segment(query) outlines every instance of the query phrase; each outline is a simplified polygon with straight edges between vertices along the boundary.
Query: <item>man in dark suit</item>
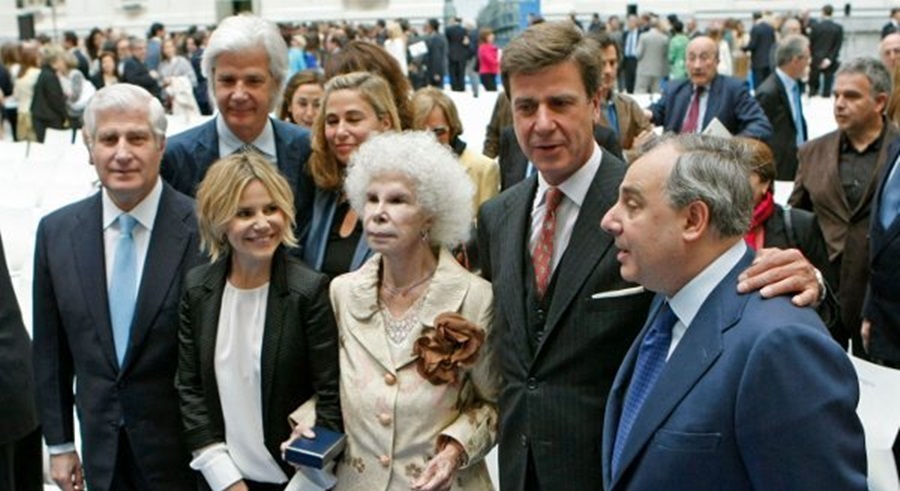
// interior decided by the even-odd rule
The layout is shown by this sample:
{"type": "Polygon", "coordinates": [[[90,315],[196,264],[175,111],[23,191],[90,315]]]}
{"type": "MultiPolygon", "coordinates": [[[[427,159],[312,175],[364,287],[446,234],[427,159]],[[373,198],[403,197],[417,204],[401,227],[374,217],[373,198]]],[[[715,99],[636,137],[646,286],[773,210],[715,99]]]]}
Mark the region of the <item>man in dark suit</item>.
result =
{"type": "MultiPolygon", "coordinates": [[[[599,229],[599,220],[613,202],[626,167],[623,162],[598,146],[593,137],[594,118],[599,108],[599,79],[598,46],[569,21],[532,25],[506,46],[501,67],[506,92],[512,101],[515,133],[524,154],[538,172],[481,206],[478,223],[478,242],[483,275],[492,282],[495,304],[494,331],[505,383],[499,398],[501,419],[499,443],[500,484],[503,491],[603,488],[600,458],[603,407],[616,370],[645,318],[651,297],[620,277],[612,237],[599,229]]],[[[814,300],[819,290],[808,265],[790,260],[786,270],[769,271],[776,276],[789,269],[807,290],[795,300],[803,304],[814,300]]],[[[764,284],[759,272],[796,255],[775,253],[759,257],[759,269],[746,272],[748,280],[740,288],[758,288],[764,284]]]]}
{"type": "Polygon", "coordinates": [[[39,491],[43,489],[42,477],[41,436],[36,410],[30,339],[26,331],[13,287],[2,243],[0,239],[0,489],[22,491],[39,491]]]}
{"type": "Polygon", "coordinates": [[[771,137],[772,128],[764,113],[743,82],[728,76],[718,75],[716,69],[718,62],[718,46],[710,37],[701,36],[689,41],[686,53],[689,78],[670,84],[663,96],[650,107],[653,124],[664,126],[665,130],[677,133],[692,132],[700,133],[716,118],[731,134],[765,140],[771,137]]]}
{"type": "Polygon", "coordinates": [[[775,30],[769,22],[769,19],[763,17],[761,12],[754,12],[753,15],[754,24],[750,32],[750,38],[748,43],[742,50],[751,52],[751,67],[754,86],[759,86],[771,74],[772,70],[771,60],[772,52],[776,42],[775,30]]]}
{"type": "Polygon", "coordinates": [[[63,39],[63,46],[66,51],[75,57],[77,64],[77,69],[83,74],[85,79],[90,79],[90,63],[87,57],[78,47],[78,38],[74,31],[65,31],[63,39]]]}
{"type": "Polygon", "coordinates": [[[448,57],[448,68],[451,90],[460,92],[465,91],[465,72],[466,64],[470,56],[469,45],[476,41],[469,38],[469,34],[462,24],[460,19],[456,18],[445,28],[445,35],[448,47],[447,55],[448,57]]]}
{"type": "Polygon", "coordinates": [[[436,18],[431,18],[426,21],[423,27],[424,40],[428,50],[424,57],[426,84],[443,89],[445,75],[447,70],[447,56],[448,46],[446,38],[440,35],[439,30],[440,23],[436,18]]]}
{"type": "Polygon", "coordinates": [[[199,253],[193,201],[162,182],[157,172],[165,144],[165,113],[161,103],[145,90],[130,84],[116,84],[97,91],[86,109],[84,131],[91,159],[104,189],[93,196],[49,214],[41,220],[37,233],[34,273],[34,356],[40,419],[51,456],[51,477],[63,490],[84,489],[85,480],[91,490],[189,490],[195,482],[188,466],[188,455],[182,443],[178,400],[173,383],[177,360],[178,309],[183,275],[203,260],[199,253]],[[81,459],[74,445],[73,403],[79,415],[82,442],[81,459]],[[77,379],[77,393],[73,393],[73,379],[77,379]]]}
{"type": "Polygon", "coordinates": [[[646,326],[628,352],[616,377],[605,412],[603,447],[604,489],[609,491],[685,489],[820,489],[867,490],[865,436],[856,412],[860,392],[853,365],[812,309],[799,309],[784,297],[766,299],[755,293],[740,295],[735,289],[739,275],[754,259],[743,239],[754,208],[746,163],[751,155],[731,140],[697,135],[680,135],[665,141],[630,165],[620,188],[618,201],[603,218],[602,227],[615,237],[622,277],[657,293],[646,326]]]}
{"type": "Polygon", "coordinates": [[[838,280],[835,286],[840,304],[844,336],[852,338],[855,355],[864,356],[858,331],[862,321],[862,306],[869,279],[869,238],[871,206],[880,173],[885,164],[889,144],[900,132],[894,124],[885,120],[883,114],[891,89],[890,75],[882,63],[870,58],[858,58],[844,63],[837,73],[835,89],[834,112],[838,129],[803,145],[799,151],[799,166],[789,203],[794,206],[816,213],[826,243],[833,270],[838,280]]]}
{"type": "MultiPolygon", "coordinates": [[[[501,192],[511,187],[537,172],[536,167],[527,158],[517,140],[514,128],[510,126],[503,129],[501,133],[500,148],[498,159],[501,175],[501,192]]],[[[614,132],[608,128],[598,124],[594,126],[594,139],[601,148],[620,160],[624,159],[621,148],[614,132]]]]}
{"type": "Polygon", "coordinates": [[[161,90],[158,82],[150,72],[144,62],[147,50],[147,40],[136,37],[132,37],[128,39],[129,54],[123,58],[120,51],[120,77],[122,82],[128,83],[140,86],[149,92],[155,97],[159,99],[161,96],[161,90]]]}
{"type": "Polygon", "coordinates": [[[895,7],[890,10],[890,18],[889,22],[884,25],[881,31],[881,38],[883,39],[890,34],[900,31],[900,8],[895,7]]]}
{"type": "Polygon", "coordinates": [[[839,66],[839,57],[843,39],[843,27],[832,20],[833,6],[825,5],[822,9],[822,18],[811,27],[809,35],[812,55],[811,66],[809,76],[809,87],[811,96],[820,95],[824,97],[830,97],[835,74],[839,66]],[[820,83],[820,74],[822,79],[821,92],[819,91],[820,83]]]}
{"type": "Polygon", "coordinates": [[[869,284],[863,308],[863,322],[861,332],[862,341],[872,360],[900,370],[900,297],[897,293],[900,282],[900,270],[897,266],[900,255],[900,175],[900,166],[897,162],[900,155],[900,141],[894,141],[890,146],[885,164],[880,174],[873,202],[869,233],[870,241],[869,284]]]}
{"type": "Polygon", "coordinates": [[[287,73],[287,50],[275,25],[258,17],[248,16],[234,16],[225,19],[210,37],[203,56],[203,72],[210,81],[210,91],[220,113],[211,121],[174,136],[168,142],[161,169],[161,176],[177,190],[190,196],[194,195],[209,166],[220,158],[242,150],[258,152],[275,165],[290,183],[295,198],[298,238],[308,222],[311,213],[313,194],[313,182],[304,169],[310,153],[310,139],[308,130],[270,117],[287,73]]]}
{"type": "Polygon", "coordinates": [[[624,91],[630,94],[634,92],[636,82],[637,66],[638,62],[637,53],[638,42],[641,34],[638,17],[631,13],[626,20],[626,29],[623,33],[622,37],[623,41],[623,54],[622,68],[624,75],[624,91]]]}
{"type": "Polygon", "coordinates": [[[807,140],[807,124],[803,114],[801,80],[810,62],[809,40],[801,35],[790,35],[781,40],[777,45],[776,54],[777,69],[755,90],[755,96],[773,127],[773,133],[766,143],[771,147],[776,165],[776,179],[784,181],[793,181],[797,171],[797,148],[807,140]]]}
{"type": "Polygon", "coordinates": [[[864,318],[861,333],[863,342],[867,352],[873,360],[884,365],[900,369],[900,305],[896,293],[896,285],[899,280],[896,265],[900,243],[898,212],[900,208],[900,173],[897,161],[900,154],[900,143],[895,141],[890,148],[886,165],[882,171],[874,199],[870,232],[870,267],[871,275],[863,311],[864,318]]]}

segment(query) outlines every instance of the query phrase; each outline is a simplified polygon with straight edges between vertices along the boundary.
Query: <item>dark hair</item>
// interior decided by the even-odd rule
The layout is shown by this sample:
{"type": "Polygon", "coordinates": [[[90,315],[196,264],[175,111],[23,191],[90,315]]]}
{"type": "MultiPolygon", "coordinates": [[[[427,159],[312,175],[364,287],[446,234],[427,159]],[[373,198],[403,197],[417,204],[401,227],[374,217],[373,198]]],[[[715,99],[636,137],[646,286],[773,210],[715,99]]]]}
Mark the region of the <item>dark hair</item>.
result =
{"type": "Polygon", "coordinates": [[[412,127],[412,112],[410,100],[412,90],[409,80],[403,73],[397,61],[383,48],[375,44],[363,41],[351,41],[341,50],[329,58],[325,67],[325,79],[329,80],[338,75],[361,71],[373,73],[380,76],[387,81],[390,87],[403,129],[408,129],[412,127]]]}
{"type": "Polygon", "coordinates": [[[608,46],[613,46],[615,49],[617,60],[621,61],[622,54],[621,53],[619,44],[611,36],[603,32],[598,33],[593,33],[588,36],[594,39],[598,43],[601,51],[605,50],[608,46]]]}
{"type": "Polygon", "coordinates": [[[163,24],[158,22],[154,22],[151,26],[149,30],[148,37],[155,37],[158,32],[162,30],[164,30],[164,28],[163,24]]]}
{"type": "Polygon", "coordinates": [[[439,21],[435,18],[429,18],[427,22],[430,27],[435,31],[439,30],[440,25],[439,21]]]}
{"type": "Polygon", "coordinates": [[[303,70],[294,74],[288,81],[284,90],[281,107],[279,115],[279,119],[294,122],[291,115],[291,104],[293,96],[296,91],[300,86],[310,84],[317,84],[324,89],[325,79],[323,75],[317,70],[310,69],[308,70],[303,70]]]}
{"type": "Polygon", "coordinates": [[[833,6],[829,4],[826,4],[822,9],[822,13],[826,16],[831,16],[833,13],[833,6]]]}
{"type": "Polygon", "coordinates": [[[78,42],[78,38],[74,31],[65,31],[63,35],[64,41],[65,41],[72,44],[73,45],[77,46],[78,42]]]}

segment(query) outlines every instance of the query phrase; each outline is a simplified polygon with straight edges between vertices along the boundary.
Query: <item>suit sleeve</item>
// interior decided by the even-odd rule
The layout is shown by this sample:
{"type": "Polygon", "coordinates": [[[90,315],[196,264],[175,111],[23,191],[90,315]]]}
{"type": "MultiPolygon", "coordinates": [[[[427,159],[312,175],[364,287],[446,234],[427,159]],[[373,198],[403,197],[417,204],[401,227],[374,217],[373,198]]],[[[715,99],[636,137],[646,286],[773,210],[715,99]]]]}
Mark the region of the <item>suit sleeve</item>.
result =
{"type": "Polygon", "coordinates": [[[478,254],[481,271],[481,275],[485,280],[490,281],[492,276],[490,249],[490,234],[485,216],[485,208],[491,205],[490,202],[481,206],[478,211],[477,226],[477,240],[478,254]]]}
{"type": "Polygon", "coordinates": [[[337,430],[343,428],[339,395],[339,376],[338,335],[335,318],[329,298],[328,278],[323,275],[319,275],[311,300],[302,316],[306,321],[306,334],[308,345],[312,383],[317,398],[316,407],[316,420],[318,425],[337,430]]]}
{"type": "Polygon", "coordinates": [[[739,135],[767,141],[771,138],[773,131],[771,124],[757,101],[750,94],[745,85],[741,84],[738,92],[735,110],[735,113],[739,121],[740,130],[739,135]]]}
{"type": "Polygon", "coordinates": [[[73,390],[74,364],[58,304],[52,276],[49,270],[48,245],[49,241],[44,220],[37,231],[33,287],[33,354],[39,414],[47,445],[57,445],[74,442],[73,408],[74,400],[73,390]]]}
{"type": "Polygon", "coordinates": [[[192,301],[190,288],[185,288],[180,307],[180,318],[178,352],[178,364],[176,372],[175,386],[179,394],[181,414],[185,440],[188,450],[192,452],[216,443],[224,443],[224,435],[218,435],[212,428],[201,376],[201,368],[198,340],[200,333],[195,331],[200,327],[197,322],[200,313],[195,311],[196,307],[192,301]]]}
{"type": "Polygon", "coordinates": [[[865,490],[867,465],[863,428],[856,413],[859,394],[855,371],[845,352],[822,332],[808,325],[793,324],[775,330],[761,339],[751,349],[738,390],[735,408],[736,439],[754,489],[824,489],[865,490]],[[796,452],[783,452],[788,447],[803,449],[796,452]]]}
{"type": "Polygon", "coordinates": [[[498,421],[498,409],[497,402],[501,381],[494,355],[491,327],[493,318],[492,296],[489,290],[489,286],[484,293],[478,292],[483,302],[476,319],[472,319],[476,324],[486,330],[487,336],[481,350],[478,361],[468,372],[468,381],[464,383],[462,397],[464,408],[453,422],[442,431],[441,435],[452,438],[462,445],[468,457],[467,465],[482,460],[496,441],[498,421]]]}
{"type": "Polygon", "coordinates": [[[798,166],[793,189],[788,201],[791,206],[812,212],[812,202],[804,183],[805,183],[806,166],[810,163],[806,156],[807,154],[802,147],[798,153],[798,166]]]}
{"type": "Polygon", "coordinates": [[[648,108],[652,114],[650,123],[659,126],[664,126],[666,122],[666,106],[672,84],[669,84],[669,87],[664,91],[659,99],[648,108]]]}

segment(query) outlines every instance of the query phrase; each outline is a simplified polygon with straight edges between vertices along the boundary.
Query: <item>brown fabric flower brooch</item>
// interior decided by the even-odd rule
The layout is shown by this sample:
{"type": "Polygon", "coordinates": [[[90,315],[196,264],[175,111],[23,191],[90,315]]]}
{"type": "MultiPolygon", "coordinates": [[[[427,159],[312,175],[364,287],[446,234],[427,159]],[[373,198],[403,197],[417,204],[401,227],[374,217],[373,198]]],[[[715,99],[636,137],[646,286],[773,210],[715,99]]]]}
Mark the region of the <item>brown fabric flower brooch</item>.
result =
{"type": "Polygon", "coordinates": [[[416,340],[413,350],[419,357],[417,361],[417,369],[420,375],[434,385],[439,385],[458,382],[460,366],[471,366],[476,361],[478,352],[485,339],[485,331],[455,312],[445,312],[437,316],[434,321],[434,327],[427,327],[422,331],[422,335],[416,340]]]}

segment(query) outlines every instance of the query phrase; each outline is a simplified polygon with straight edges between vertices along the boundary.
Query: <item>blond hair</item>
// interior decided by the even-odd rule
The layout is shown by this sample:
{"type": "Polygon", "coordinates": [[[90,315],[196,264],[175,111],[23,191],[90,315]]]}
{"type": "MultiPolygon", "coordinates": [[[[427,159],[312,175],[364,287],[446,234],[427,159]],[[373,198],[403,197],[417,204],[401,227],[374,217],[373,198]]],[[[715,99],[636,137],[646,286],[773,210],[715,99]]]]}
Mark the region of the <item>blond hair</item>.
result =
{"type": "Polygon", "coordinates": [[[399,131],[401,127],[400,121],[391,90],[387,82],[382,77],[364,72],[352,72],[347,74],[336,76],[326,83],[321,109],[313,125],[312,153],[308,162],[307,167],[317,187],[329,191],[340,190],[343,183],[343,170],[330,150],[325,137],[325,121],[327,114],[327,104],[332,93],[341,90],[351,90],[357,92],[372,108],[378,120],[387,118],[390,122],[390,129],[399,131]]]}
{"type": "Polygon", "coordinates": [[[236,215],[243,192],[251,182],[258,181],[266,188],[275,204],[287,219],[288,225],[282,231],[280,243],[292,247],[298,245],[293,230],[295,223],[295,214],[293,193],[288,182],[273,165],[261,156],[252,152],[233,154],[218,161],[211,166],[199,186],[196,197],[197,201],[198,226],[202,248],[208,252],[212,262],[230,253],[231,247],[226,237],[226,230],[229,223],[236,215]]]}

